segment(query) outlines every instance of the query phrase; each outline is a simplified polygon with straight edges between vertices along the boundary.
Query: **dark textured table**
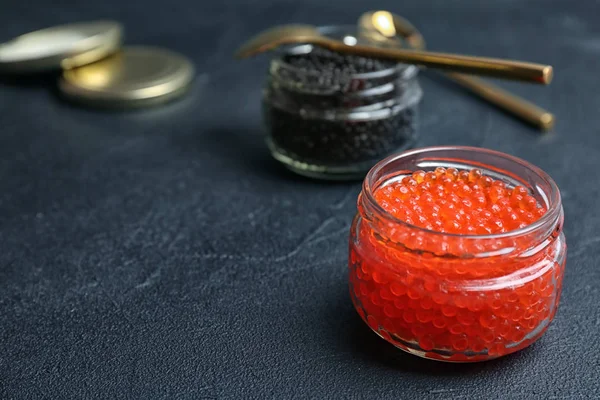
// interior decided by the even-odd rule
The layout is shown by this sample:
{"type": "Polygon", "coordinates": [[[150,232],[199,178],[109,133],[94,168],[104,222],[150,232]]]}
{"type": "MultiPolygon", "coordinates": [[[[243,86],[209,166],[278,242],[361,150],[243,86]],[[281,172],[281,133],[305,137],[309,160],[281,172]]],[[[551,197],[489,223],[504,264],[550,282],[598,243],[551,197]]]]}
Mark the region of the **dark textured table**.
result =
{"type": "Polygon", "coordinates": [[[590,1],[446,1],[286,1],[223,0],[206,5],[194,0],[149,1],[43,2],[6,1],[0,13],[0,40],[48,25],[100,18],[116,18],[126,25],[128,43],[165,46],[189,55],[199,68],[195,86],[187,99],[160,109],[114,114],[80,109],[56,100],[53,78],[0,82],[0,399],[166,398],[173,399],[226,398],[549,399],[596,399],[600,397],[600,234],[597,202],[600,195],[600,79],[600,4],[590,1]],[[556,77],[551,87],[502,84],[557,113],[556,132],[544,136],[441,81],[423,77],[422,145],[458,144],[488,147],[524,158],[548,171],[562,188],[569,253],[562,301],[555,320],[542,340],[520,353],[491,362],[467,365],[435,363],[404,354],[375,336],[356,316],[347,293],[347,231],[354,212],[359,183],[326,184],[296,177],[272,162],[262,141],[259,99],[268,58],[232,62],[231,53],[244,38],[276,22],[351,23],[369,7],[389,8],[408,17],[422,29],[432,49],[531,60],[555,65],[556,77]]]}

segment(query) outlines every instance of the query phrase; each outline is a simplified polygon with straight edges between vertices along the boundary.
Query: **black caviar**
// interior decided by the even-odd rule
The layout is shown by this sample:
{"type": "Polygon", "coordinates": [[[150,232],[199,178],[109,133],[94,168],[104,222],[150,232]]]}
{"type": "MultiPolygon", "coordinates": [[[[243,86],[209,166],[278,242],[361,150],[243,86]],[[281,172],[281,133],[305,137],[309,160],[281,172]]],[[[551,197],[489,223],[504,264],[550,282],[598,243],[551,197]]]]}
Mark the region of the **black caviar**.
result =
{"type": "Polygon", "coordinates": [[[287,156],[305,163],[319,165],[342,166],[352,163],[358,163],[368,161],[378,161],[383,157],[410,144],[415,136],[415,110],[411,108],[404,109],[393,116],[381,119],[356,121],[334,121],[319,119],[304,118],[296,113],[274,107],[268,107],[265,111],[265,118],[271,130],[271,142],[278,150],[287,156]]]}
{"type": "Polygon", "coordinates": [[[343,75],[373,72],[393,67],[398,63],[388,60],[382,60],[352,55],[343,54],[319,47],[314,47],[310,52],[302,54],[288,54],[283,56],[283,60],[290,65],[312,72],[331,72],[335,75],[343,75]]]}
{"type": "Polygon", "coordinates": [[[267,129],[267,141],[274,157],[299,173],[322,177],[360,177],[375,163],[389,154],[410,147],[416,138],[417,116],[417,107],[421,97],[421,91],[416,78],[416,67],[399,65],[391,61],[342,54],[316,47],[309,51],[287,53],[272,62],[264,99],[263,111],[267,129]]]}

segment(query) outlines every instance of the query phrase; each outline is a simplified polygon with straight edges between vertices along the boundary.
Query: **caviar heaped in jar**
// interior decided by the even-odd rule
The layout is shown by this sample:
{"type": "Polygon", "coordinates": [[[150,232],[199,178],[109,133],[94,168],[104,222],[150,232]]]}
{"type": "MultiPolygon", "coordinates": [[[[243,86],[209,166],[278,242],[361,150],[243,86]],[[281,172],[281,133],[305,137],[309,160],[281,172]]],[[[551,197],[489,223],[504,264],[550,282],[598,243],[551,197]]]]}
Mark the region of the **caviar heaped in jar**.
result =
{"type": "Polygon", "coordinates": [[[349,266],[350,296],[360,316],[378,335],[403,350],[427,358],[446,361],[467,362],[492,359],[523,349],[543,335],[556,313],[561,291],[566,255],[566,245],[563,231],[563,211],[559,191],[553,180],[542,170],[518,158],[486,149],[463,147],[436,147],[410,151],[382,160],[368,173],[358,200],[358,211],[351,228],[349,266]]]}
{"type": "MultiPolygon", "coordinates": [[[[290,47],[272,60],[263,97],[263,112],[266,128],[266,140],[273,157],[295,172],[312,177],[328,179],[362,179],[369,169],[382,158],[412,146],[417,136],[417,108],[423,94],[417,80],[418,70],[416,66],[399,64],[388,60],[378,60],[351,55],[345,55],[309,45],[290,47]]],[[[319,29],[323,34],[341,40],[350,45],[370,41],[357,33],[355,27],[326,27],[319,29]]]]}

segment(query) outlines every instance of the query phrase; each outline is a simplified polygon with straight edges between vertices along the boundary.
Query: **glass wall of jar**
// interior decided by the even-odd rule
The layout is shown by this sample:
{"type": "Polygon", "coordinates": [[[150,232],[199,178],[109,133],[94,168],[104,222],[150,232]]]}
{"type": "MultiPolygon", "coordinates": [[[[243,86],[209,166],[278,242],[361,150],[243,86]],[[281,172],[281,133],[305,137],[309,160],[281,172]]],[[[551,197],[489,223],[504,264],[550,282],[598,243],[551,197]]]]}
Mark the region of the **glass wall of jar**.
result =
{"type": "MultiPolygon", "coordinates": [[[[271,63],[263,98],[263,113],[266,126],[266,140],[273,157],[298,174],[327,179],[362,179],[368,170],[377,162],[388,155],[408,148],[414,143],[417,133],[417,108],[423,94],[417,80],[418,69],[414,66],[398,64],[392,61],[372,59],[341,54],[308,45],[291,47],[281,52],[271,63]]],[[[342,40],[347,44],[364,43],[370,40],[359,35],[354,27],[335,26],[319,28],[323,34],[342,40]]]]}
{"type": "MultiPolygon", "coordinates": [[[[559,191],[553,180],[542,170],[518,158],[486,149],[463,147],[437,147],[410,151],[382,160],[366,176],[358,202],[358,211],[351,228],[349,263],[349,282],[351,299],[362,319],[380,336],[397,347],[415,355],[437,360],[463,362],[487,360],[515,352],[533,343],[546,331],[556,312],[560,296],[566,257],[566,245],[563,231],[563,211],[559,191]],[[443,167],[456,176],[457,172],[476,168],[483,173],[480,186],[495,181],[507,190],[518,187],[524,197],[517,197],[521,201],[535,201],[544,212],[538,219],[517,229],[494,234],[453,234],[420,227],[402,220],[391,214],[376,200],[378,191],[406,177],[423,176],[412,172],[420,170],[428,173],[434,181],[443,167]]],[[[452,187],[469,190],[458,181],[467,172],[460,172],[455,186],[451,178],[443,178],[452,187]]],[[[502,204],[506,205],[510,199],[495,201],[490,212],[502,213],[502,204]]],[[[434,206],[433,210],[422,210],[423,216],[447,212],[434,206]]],[[[445,193],[446,198],[449,208],[453,193],[445,193]]],[[[483,191],[477,182],[470,188],[483,191]]],[[[406,191],[409,204],[411,191],[406,191]]]]}

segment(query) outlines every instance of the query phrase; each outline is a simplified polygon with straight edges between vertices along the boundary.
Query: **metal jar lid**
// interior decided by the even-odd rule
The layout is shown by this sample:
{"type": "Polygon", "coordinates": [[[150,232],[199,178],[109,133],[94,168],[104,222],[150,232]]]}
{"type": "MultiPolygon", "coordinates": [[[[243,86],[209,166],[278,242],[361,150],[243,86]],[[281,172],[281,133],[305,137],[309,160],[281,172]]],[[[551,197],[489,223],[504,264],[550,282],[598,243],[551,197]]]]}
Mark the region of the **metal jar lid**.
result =
{"type": "Polygon", "coordinates": [[[0,72],[11,73],[31,73],[70,68],[92,63],[118,51],[121,46],[123,31],[121,24],[114,21],[93,21],[52,27],[36,31],[19,36],[7,42],[0,44],[0,72]]]}
{"type": "Polygon", "coordinates": [[[181,55],[164,49],[149,47],[125,47],[119,52],[95,63],[64,71],[59,83],[59,87],[63,95],[74,101],[100,107],[113,108],[125,108],[146,106],[166,102],[182,95],[190,85],[194,76],[194,67],[188,59],[181,55]]]}

